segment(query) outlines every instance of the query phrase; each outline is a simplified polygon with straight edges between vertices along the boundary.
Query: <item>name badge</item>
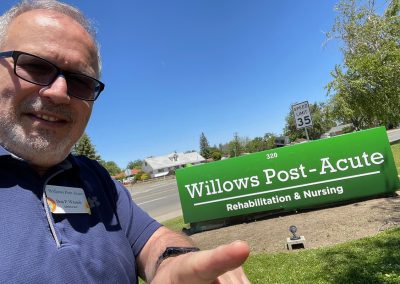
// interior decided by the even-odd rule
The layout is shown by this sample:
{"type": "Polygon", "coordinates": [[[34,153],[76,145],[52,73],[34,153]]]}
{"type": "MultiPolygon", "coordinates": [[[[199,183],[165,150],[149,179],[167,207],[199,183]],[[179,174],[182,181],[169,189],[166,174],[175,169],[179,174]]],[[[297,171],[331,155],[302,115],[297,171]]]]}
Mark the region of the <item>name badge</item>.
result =
{"type": "Polygon", "coordinates": [[[47,202],[52,213],[57,214],[77,214],[81,213],[88,214],[92,214],[84,192],[82,188],[70,187],[50,185],[47,185],[45,189],[46,192],[47,202]]]}

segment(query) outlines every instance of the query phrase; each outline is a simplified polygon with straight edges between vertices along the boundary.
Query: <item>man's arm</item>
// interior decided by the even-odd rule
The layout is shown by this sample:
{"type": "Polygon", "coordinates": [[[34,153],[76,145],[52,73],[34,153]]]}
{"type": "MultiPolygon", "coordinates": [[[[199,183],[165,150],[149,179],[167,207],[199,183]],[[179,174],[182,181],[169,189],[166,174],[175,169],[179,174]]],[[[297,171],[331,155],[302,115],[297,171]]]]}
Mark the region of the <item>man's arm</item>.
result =
{"type": "Polygon", "coordinates": [[[139,274],[150,283],[189,283],[193,284],[212,283],[217,279],[221,283],[250,283],[245,275],[241,266],[249,254],[249,248],[247,244],[243,242],[236,242],[226,245],[220,246],[212,250],[193,252],[165,259],[157,269],[156,264],[159,257],[165,250],[169,246],[194,247],[193,241],[185,235],[174,232],[164,227],[160,227],[152,236],[143,248],[138,257],[139,274]]]}

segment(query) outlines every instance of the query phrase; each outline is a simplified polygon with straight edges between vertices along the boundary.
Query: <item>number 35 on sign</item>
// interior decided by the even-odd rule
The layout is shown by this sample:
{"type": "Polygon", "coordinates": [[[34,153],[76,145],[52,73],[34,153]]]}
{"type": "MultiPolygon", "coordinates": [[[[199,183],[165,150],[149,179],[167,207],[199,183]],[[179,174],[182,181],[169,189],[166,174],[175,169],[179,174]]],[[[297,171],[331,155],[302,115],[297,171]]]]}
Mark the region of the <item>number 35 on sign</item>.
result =
{"type": "Polygon", "coordinates": [[[306,127],[312,126],[312,124],[311,113],[310,113],[308,101],[303,102],[292,105],[292,109],[293,111],[297,129],[305,128],[306,127]]]}

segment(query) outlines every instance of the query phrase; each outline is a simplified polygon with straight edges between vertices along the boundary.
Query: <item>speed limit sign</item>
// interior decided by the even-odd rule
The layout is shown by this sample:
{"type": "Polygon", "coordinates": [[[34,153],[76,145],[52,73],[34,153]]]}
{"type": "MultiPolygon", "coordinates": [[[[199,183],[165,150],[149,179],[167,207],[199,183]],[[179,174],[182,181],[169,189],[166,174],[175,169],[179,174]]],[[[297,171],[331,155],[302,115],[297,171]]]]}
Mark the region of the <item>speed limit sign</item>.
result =
{"type": "Polygon", "coordinates": [[[308,101],[307,101],[292,105],[292,109],[294,113],[294,116],[297,129],[300,129],[312,126],[312,122],[311,113],[310,113],[308,101]]]}

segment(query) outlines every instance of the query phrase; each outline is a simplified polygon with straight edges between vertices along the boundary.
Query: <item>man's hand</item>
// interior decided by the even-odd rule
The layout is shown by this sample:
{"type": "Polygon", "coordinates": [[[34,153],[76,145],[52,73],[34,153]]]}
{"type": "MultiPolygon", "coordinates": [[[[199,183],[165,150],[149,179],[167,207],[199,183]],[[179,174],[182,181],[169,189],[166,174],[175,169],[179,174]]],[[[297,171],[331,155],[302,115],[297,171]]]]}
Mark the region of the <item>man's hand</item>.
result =
{"type": "Polygon", "coordinates": [[[223,245],[211,250],[192,252],[168,258],[162,261],[158,268],[156,264],[159,257],[165,251],[166,247],[174,246],[191,247],[195,246],[192,240],[186,236],[172,231],[164,227],[160,227],[151,237],[141,251],[137,259],[140,276],[149,283],[164,284],[186,283],[193,284],[209,284],[213,283],[228,284],[250,283],[245,275],[241,266],[247,258],[250,252],[250,249],[246,242],[237,241],[227,245],[223,245]]]}
{"type": "Polygon", "coordinates": [[[248,245],[245,242],[237,241],[227,245],[223,245],[211,250],[197,252],[193,252],[165,259],[161,264],[157,270],[154,278],[151,283],[157,284],[158,283],[166,284],[179,283],[201,284],[220,283],[250,283],[245,275],[241,266],[248,257],[250,250],[248,245]]]}

